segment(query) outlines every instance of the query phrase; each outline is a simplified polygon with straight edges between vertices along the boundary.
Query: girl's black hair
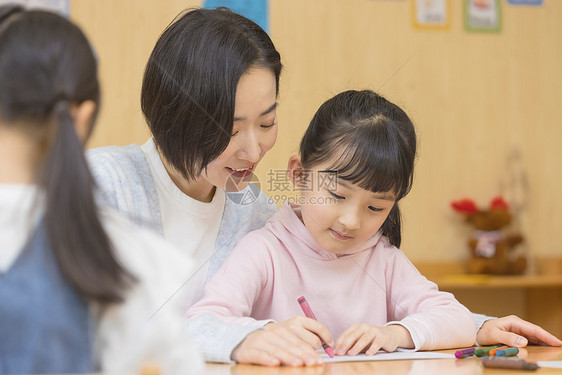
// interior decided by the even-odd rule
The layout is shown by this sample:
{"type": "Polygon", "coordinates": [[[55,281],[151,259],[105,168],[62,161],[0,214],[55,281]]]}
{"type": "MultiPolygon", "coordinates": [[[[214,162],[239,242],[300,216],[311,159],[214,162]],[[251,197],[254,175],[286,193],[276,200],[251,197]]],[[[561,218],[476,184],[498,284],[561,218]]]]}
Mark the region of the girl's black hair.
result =
{"type": "Polygon", "coordinates": [[[300,153],[303,167],[308,168],[324,163],[328,163],[328,170],[337,173],[337,177],[350,182],[364,189],[375,192],[393,192],[396,197],[396,203],[381,228],[382,232],[394,246],[401,246],[401,220],[398,201],[409,193],[412,185],[414,165],[416,153],[416,136],[413,124],[404,111],[373,91],[345,91],[323,103],[314,116],[300,144],[300,153]]]}
{"type": "Polygon", "coordinates": [[[270,69],[275,76],[277,93],[279,86],[279,78],[282,67],[280,56],[267,33],[252,21],[225,8],[211,9],[195,9],[180,14],[167,28],[159,38],[146,66],[141,93],[141,107],[157,146],[167,161],[188,180],[194,179],[215,159],[224,151],[230,142],[233,125],[236,89],[240,77],[251,68],[259,67],[270,69]]]}
{"type": "Polygon", "coordinates": [[[135,279],[122,267],[113,254],[110,241],[100,222],[93,192],[94,182],[83,153],[83,146],[77,136],[69,105],[91,100],[99,106],[100,91],[97,75],[97,64],[92,50],[87,39],[78,27],[62,17],[45,11],[29,11],[17,6],[2,6],[0,12],[0,125],[22,132],[37,142],[38,147],[43,147],[42,160],[38,160],[36,180],[44,195],[46,204],[43,222],[51,246],[62,274],[81,296],[89,300],[94,300],[103,304],[122,301],[122,290],[135,279]]]}

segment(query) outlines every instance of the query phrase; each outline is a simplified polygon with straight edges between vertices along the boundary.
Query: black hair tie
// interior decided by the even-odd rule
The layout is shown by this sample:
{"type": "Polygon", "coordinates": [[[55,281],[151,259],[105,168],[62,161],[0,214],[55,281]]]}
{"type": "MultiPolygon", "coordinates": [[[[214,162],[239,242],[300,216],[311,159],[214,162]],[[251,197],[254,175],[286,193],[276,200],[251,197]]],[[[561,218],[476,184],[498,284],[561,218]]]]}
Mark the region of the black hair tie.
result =
{"type": "Polygon", "coordinates": [[[69,110],[69,104],[68,100],[64,99],[60,99],[62,100],[59,100],[54,104],[52,112],[55,114],[60,114],[64,112],[68,112],[69,110]]]}

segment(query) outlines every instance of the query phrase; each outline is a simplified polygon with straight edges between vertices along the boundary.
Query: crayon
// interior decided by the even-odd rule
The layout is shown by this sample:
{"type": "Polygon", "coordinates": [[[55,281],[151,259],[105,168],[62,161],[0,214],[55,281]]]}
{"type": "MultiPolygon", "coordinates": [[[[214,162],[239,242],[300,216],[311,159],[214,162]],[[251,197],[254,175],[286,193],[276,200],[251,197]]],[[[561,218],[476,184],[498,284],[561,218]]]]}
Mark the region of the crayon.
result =
{"type": "Polygon", "coordinates": [[[511,356],[515,356],[519,353],[519,349],[516,347],[510,347],[510,348],[498,350],[497,351],[495,354],[495,356],[503,356],[507,357],[511,356]]]}
{"type": "Polygon", "coordinates": [[[490,356],[495,356],[497,351],[500,350],[506,349],[510,347],[507,346],[501,346],[490,350],[488,354],[490,356]]]}
{"type": "Polygon", "coordinates": [[[495,346],[488,347],[477,349],[475,351],[475,355],[478,357],[482,357],[487,356],[489,355],[489,351],[491,350],[500,347],[497,345],[495,346]]]}
{"type": "MultiPolygon", "coordinates": [[[[301,296],[298,300],[299,303],[306,317],[316,320],[317,320],[315,316],[307,302],[304,296],[301,296]]],[[[334,352],[332,347],[327,344],[322,340],[322,346],[323,348],[330,358],[334,358],[334,352]]]]}
{"type": "Polygon", "coordinates": [[[474,353],[476,349],[472,347],[473,348],[470,348],[459,350],[455,352],[455,357],[459,359],[474,355],[474,353]]]}
{"type": "Polygon", "coordinates": [[[486,368],[498,368],[515,369],[528,370],[532,371],[537,369],[540,367],[534,362],[527,362],[523,359],[507,357],[487,357],[482,359],[483,366],[486,368]]]}

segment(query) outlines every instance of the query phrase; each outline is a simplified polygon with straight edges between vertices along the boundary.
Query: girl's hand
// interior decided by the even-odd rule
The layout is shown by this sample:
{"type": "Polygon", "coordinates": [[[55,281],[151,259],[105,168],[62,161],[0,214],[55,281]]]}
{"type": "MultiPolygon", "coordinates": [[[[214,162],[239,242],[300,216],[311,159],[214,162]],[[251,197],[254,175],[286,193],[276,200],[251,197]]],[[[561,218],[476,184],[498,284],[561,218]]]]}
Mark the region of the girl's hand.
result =
{"type": "Polygon", "coordinates": [[[413,348],[414,346],[410,333],[403,326],[397,325],[391,325],[384,327],[378,327],[365,324],[358,324],[352,326],[342,333],[335,343],[334,350],[336,355],[348,355],[353,356],[363,352],[367,355],[372,355],[381,349],[387,352],[394,352],[398,347],[407,348],[413,348]]]}
{"type": "Polygon", "coordinates": [[[233,350],[231,358],[239,363],[247,363],[271,366],[287,365],[292,366],[309,366],[323,363],[315,349],[321,348],[320,337],[330,345],[333,340],[331,334],[324,326],[315,320],[301,316],[297,316],[278,323],[270,323],[260,330],[251,333],[233,350]]]}

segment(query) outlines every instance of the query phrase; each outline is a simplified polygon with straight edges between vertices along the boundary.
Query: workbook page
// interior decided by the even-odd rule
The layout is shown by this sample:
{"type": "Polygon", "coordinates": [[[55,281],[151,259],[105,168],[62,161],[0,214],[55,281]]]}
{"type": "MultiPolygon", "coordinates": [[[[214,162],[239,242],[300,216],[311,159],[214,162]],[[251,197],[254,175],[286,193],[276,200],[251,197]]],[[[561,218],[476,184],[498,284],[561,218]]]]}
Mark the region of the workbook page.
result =
{"type": "Polygon", "coordinates": [[[541,367],[556,368],[562,369],[562,361],[540,361],[536,363],[541,367]]]}
{"type": "Polygon", "coordinates": [[[379,351],[374,355],[368,356],[364,354],[360,354],[355,356],[336,356],[331,358],[323,352],[321,356],[325,364],[326,363],[358,361],[401,360],[426,359],[453,359],[456,357],[452,354],[433,352],[394,352],[390,353],[379,351]]]}

